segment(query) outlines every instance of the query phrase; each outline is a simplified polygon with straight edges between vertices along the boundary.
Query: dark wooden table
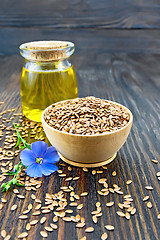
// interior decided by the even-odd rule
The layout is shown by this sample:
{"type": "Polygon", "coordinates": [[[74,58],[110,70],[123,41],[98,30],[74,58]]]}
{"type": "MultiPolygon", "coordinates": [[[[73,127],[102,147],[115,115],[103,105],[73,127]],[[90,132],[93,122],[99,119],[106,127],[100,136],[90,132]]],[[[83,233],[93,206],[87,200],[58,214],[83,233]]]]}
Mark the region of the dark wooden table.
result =
{"type": "MultiPolygon", "coordinates": [[[[0,212],[0,230],[6,230],[7,234],[11,235],[11,239],[18,239],[19,234],[26,231],[24,226],[33,219],[39,219],[45,215],[47,219],[43,226],[39,223],[32,227],[28,234],[27,239],[41,239],[40,232],[52,222],[54,212],[37,216],[32,215],[37,204],[31,197],[31,194],[35,194],[37,198],[41,200],[44,207],[45,193],[55,194],[60,190],[60,186],[71,185],[79,196],[83,191],[88,192],[87,196],[76,201],[83,204],[83,209],[78,211],[76,207],[66,207],[74,210],[72,215],[76,216],[78,214],[85,218],[86,225],[81,229],[76,228],[76,223],[59,220],[58,229],[48,233],[48,239],[69,240],[79,240],[84,236],[89,240],[101,239],[101,235],[107,231],[108,239],[131,240],[129,239],[139,240],[160,239],[160,221],[157,217],[160,212],[160,182],[155,174],[160,171],[160,117],[160,32],[159,28],[160,24],[159,13],[160,6],[142,1],[141,4],[135,1],[125,3],[121,1],[117,5],[113,2],[107,5],[107,1],[89,1],[85,2],[77,1],[47,1],[16,1],[1,1],[0,18],[0,101],[4,102],[0,107],[0,112],[15,108],[16,113],[21,113],[20,90],[20,77],[23,60],[18,53],[18,45],[26,41],[47,39],[70,40],[76,43],[76,52],[71,59],[76,69],[80,97],[92,95],[118,102],[126,106],[132,111],[134,118],[133,127],[125,145],[121,148],[115,160],[105,168],[95,169],[104,172],[93,175],[90,168],[87,173],[80,168],[72,167],[72,171],[68,171],[68,165],[62,166],[60,161],[59,168],[67,175],[63,179],[57,172],[48,177],[42,177],[42,186],[36,191],[26,191],[23,187],[18,189],[21,195],[25,196],[25,199],[18,199],[11,189],[6,193],[0,193],[1,197],[7,200],[0,212]],[[128,220],[117,215],[116,211],[121,211],[117,204],[122,202],[125,194],[130,194],[133,199],[133,205],[136,209],[136,213],[128,220]],[[107,196],[101,196],[96,192],[103,187],[97,182],[101,178],[106,178],[111,189],[114,183],[121,187],[123,194],[111,193],[107,196]],[[98,222],[93,224],[91,212],[96,210],[96,201],[101,202],[102,216],[98,217],[98,222]],[[33,203],[33,209],[28,215],[28,220],[20,220],[19,217],[27,207],[29,203],[33,203]],[[81,176],[78,181],[65,182],[66,177],[72,176],[81,176]],[[143,199],[146,195],[150,196],[149,201],[153,204],[150,210],[143,199]],[[94,227],[94,233],[85,233],[86,227],[94,227]],[[104,227],[109,224],[114,226],[114,231],[109,231],[104,227]],[[112,207],[106,207],[106,203],[111,201],[115,202],[112,207]],[[13,204],[19,205],[15,211],[10,211],[13,204]],[[152,192],[144,188],[149,185],[153,187],[152,192]],[[133,182],[127,186],[126,182],[129,178],[133,182]],[[117,175],[112,177],[112,171],[116,171],[117,175]],[[158,164],[153,163],[152,159],[158,160],[158,164]]],[[[0,146],[3,150],[5,135],[1,137],[0,146]]],[[[3,164],[8,160],[0,159],[0,168],[3,169],[3,164]]],[[[10,119],[13,113],[8,112],[5,118],[10,119]]],[[[1,118],[0,125],[2,121],[7,126],[12,125],[1,118]]],[[[12,161],[17,163],[19,156],[12,161]]]]}

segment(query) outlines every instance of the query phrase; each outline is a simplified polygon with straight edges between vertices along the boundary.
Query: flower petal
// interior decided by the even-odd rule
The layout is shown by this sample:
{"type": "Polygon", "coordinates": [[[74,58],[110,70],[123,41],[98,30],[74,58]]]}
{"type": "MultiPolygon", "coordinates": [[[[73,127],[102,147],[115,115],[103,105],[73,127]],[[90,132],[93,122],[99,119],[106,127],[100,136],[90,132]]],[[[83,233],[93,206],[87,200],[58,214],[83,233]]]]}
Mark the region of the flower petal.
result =
{"type": "Polygon", "coordinates": [[[58,162],[60,158],[56,150],[53,146],[52,146],[48,148],[44,155],[44,159],[45,163],[49,162],[50,163],[54,163],[58,162]]]}
{"type": "Polygon", "coordinates": [[[42,177],[41,167],[40,164],[35,163],[27,167],[26,171],[27,175],[29,175],[31,177],[42,177]]]}
{"type": "Polygon", "coordinates": [[[47,176],[54,172],[58,170],[58,167],[55,165],[51,163],[43,163],[45,164],[41,164],[41,170],[44,175],[47,176]]]}
{"type": "Polygon", "coordinates": [[[21,150],[20,157],[20,158],[24,166],[28,166],[34,163],[35,161],[36,156],[35,155],[31,150],[26,148],[26,150],[25,148],[22,152],[21,150]]]}
{"type": "Polygon", "coordinates": [[[32,142],[31,147],[32,151],[35,153],[36,157],[43,157],[44,153],[46,152],[48,144],[43,141],[38,141],[33,143],[32,142]]]}

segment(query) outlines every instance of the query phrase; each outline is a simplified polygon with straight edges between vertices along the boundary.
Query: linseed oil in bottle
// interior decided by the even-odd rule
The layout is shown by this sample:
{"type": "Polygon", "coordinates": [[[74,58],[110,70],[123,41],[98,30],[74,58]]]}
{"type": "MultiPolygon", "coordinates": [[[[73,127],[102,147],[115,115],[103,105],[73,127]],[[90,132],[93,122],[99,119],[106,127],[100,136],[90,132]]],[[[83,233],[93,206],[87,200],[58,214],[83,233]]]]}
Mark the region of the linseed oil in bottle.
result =
{"type": "Polygon", "coordinates": [[[74,67],[70,62],[68,58],[61,58],[64,53],[59,54],[59,51],[55,57],[55,50],[53,55],[49,54],[54,58],[58,56],[59,58],[53,61],[44,61],[45,59],[39,59],[45,56],[40,55],[36,52],[37,59],[32,59],[36,55],[30,55],[31,59],[26,59],[24,65],[22,69],[21,82],[21,90],[20,88],[21,95],[22,109],[25,116],[30,119],[39,122],[41,121],[41,115],[44,109],[48,106],[56,102],[77,97],[78,95],[77,81],[75,72],[74,67]],[[44,60],[40,62],[39,60],[44,60]]]}

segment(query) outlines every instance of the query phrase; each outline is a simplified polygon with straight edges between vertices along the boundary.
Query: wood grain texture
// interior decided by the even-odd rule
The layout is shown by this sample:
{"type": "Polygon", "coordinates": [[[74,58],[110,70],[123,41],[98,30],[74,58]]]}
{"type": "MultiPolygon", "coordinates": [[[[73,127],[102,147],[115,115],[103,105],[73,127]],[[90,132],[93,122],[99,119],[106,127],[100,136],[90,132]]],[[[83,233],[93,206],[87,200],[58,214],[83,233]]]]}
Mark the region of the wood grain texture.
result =
{"type": "MultiPolygon", "coordinates": [[[[76,230],[75,223],[66,223],[62,220],[59,221],[59,229],[50,233],[48,239],[69,240],[79,240],[82,236],[86,235],[88,240],[94,240],[99,239],[105,230],[108,234],[108,239],[129,240],[155,240],[159,239],[160,234],[159,221],[156,217],[160,211],[160,197],[159,182],[156,176],[156,172],[160,171],[159,150],[160,138],[159,127],[160,129],[160,101],[159,97],[160,83],[160,58],[159,54],[152,53],[149,44],[144,41],[145,50],[140,51],[119,51],[111,49],[103,44],[105,40],[101,36],[101,41],[96,41],[92,40],[92,46],[90,45],[91,37],[86,32],[86,45],[84,46],[83,37],[79,39],[78,50],[73,56],[72,60],[76,68],[80,97],[90,95],[116,101],[126,106],[132,111],[134,118],[133,127],[126,143],[118,153],[116,160],[112,163],[108,165],[108,169],[101,174],[92,175],[90,170],[85,173],[82,169],[73,167],[73,171],[69,172],[66,167],[59,166],[60,170],[62,167],[67,176],[75,176],[79,175],[80,179],[76,182],[70,182],[71,186],[74,186],[78,194],[86,190],[89,194],[79,202],[85,204],[80,213],[86,220],[86,227],[93,226],[96,230],[92,233],[85,233],[85,228],[76,230]],[[121,187],[125,194],[130,194],[132,195],[137,212],[129,221],[119,217],[116,213],[119,209],[117,204],[122,201],[122,196],[110,193],[107,197],[101,196],[97,194],[97,190],[101,189],[98,179],[105,176],[110,187],[115,183],[121,187]],[[101,201],[103,215],[98,220],[98,224],[93,224],[91,216],[91,212],[95,210],[95,202],[101,201]],[[149,195],[153,206],[150,210],[142,200],[145,195],[149,195]],[[112,232],[107,231],[104,226],[110,224],[115,226],[115,230],[112,232]],[[151,193],[145,189],[145,185],[152,185],[154,189],[151,193]],[[116,203],[110,208],[106,207],[106,202],[113,201],[116,203]],[[125,185],[128,178],[134,181],[129,185],[125,185]],[[157,159],[159,163],[157,164],[152,163],[150,159],[157,159]],[[112,173],[115,169],[117,176],[113,177],[112,173]],[[88,45],[88,51],[86,51],[88,45]]],[[[8,109],[15,107],[17,112],[21,111],[19,88],[20,74],[23,62],[19,55],[0,57],[0,70],[1,74],[0,83],[0,101],[5,101],[4,105],[0,105],[1,110],[8,109]]],[[[26,196],[24,200],[17,199],[13,193],[0,194],[8,200],[4,207],[0,212],[0,230],[6,229],[12,235],[11,239],[17,239],[18,234],[24,231],[26,223],[31,219],[36,219],[29,213],[29,220],[22,220],[18,221],[18,217],[30,202],[35,203],[30,197],[31,194],[20,188],[20,193],[26,196]],[[18,206],[17,210],[11,213],[10,208],[15,202],[18,206]]],[[[53,193],[57,192],[62,184],[66,186],[66,182],[55,173],[48,177],[43,177],[43,183],[41,188],[37,191],[36,196],[44,201],[45,192],[53,193]]],[[[39,223],[29,231],[28,239],[38,240],[40,237],[39,231],[44,229],[39,223]]],[[[53,214],[46,214],[47,219],[45,226],[52,222],[53,214]]],[[[126,46],[130,46],[130,39],[125,38],[126,46]]],[[[79,213],[74,209],[74,215],[79,213]]],[[[0,144],[3,145],[3,140],[0,144]]]]}
{"type": "Polygon", "coordinates": [[[32,0],[27,0],[23,2],[19,0],[0,0],[0,27],[19,27],[17,28],[25,27],[39,27],[64,28],[130,28],[160,28],[160,4],[158,1],[140,0],[142,1],[132,0],[121,0],[117,1],[103,0],[97,2],[96,0],[88,0],[84,1],[76,0],[69,1],[71,0],[62,1],[64,0],[53,0],[47,1],[43,0],[39,1],[38,0],[30,1],[32,0]]]}

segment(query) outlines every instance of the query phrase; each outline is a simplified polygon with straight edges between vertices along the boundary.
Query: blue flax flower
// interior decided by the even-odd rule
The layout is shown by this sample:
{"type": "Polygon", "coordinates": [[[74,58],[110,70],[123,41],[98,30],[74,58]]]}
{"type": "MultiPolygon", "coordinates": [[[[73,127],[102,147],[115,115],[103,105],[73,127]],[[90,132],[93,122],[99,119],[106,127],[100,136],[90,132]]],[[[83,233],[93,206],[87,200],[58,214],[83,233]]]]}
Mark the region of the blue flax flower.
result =
{"type": "Polygon", "coordinates": [[[42,175],[48,176],[49,175],[55,171],[59,170],[58,169],[58,167],[54,164],[59,161],[59,156],[55,148],[52,146],[48,148],[48,144],[42,141],[38,141],[31,144],[31,150],[26,148],[21,152],[20,157],[21,161],[24,166],[27,166],[26,173],[31,177],[42,177],[42,175]]]}

